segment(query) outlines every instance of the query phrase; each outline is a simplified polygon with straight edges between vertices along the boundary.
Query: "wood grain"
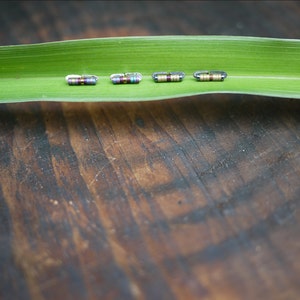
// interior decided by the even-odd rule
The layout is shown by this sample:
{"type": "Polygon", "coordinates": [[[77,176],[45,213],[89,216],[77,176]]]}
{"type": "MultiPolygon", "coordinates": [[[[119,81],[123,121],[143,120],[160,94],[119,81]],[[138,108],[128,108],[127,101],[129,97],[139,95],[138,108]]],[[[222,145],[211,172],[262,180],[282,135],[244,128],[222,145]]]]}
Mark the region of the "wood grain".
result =
{"type": "MultiPolygon", "coordinates": [[[[275,299],[294,300],[300,297],[299,277],[300,273],[299,253],[300,205],[300,104],[299,100],[226,94],[228,95],[209,95],[152,102],[128,103],[85,103],[43,102],[0,105],[0,299],[252,299],[275,299]]],[[[130,1],[46,1],[6,2],[1,2],[0,21],[3,29],[0,39],[2,44],[49,41],[59,39],[108,36],[149,34],[233,34],[298,38],[300,4],[295,1],[225,1],[184,1],[180,2],[130,1]]]]}

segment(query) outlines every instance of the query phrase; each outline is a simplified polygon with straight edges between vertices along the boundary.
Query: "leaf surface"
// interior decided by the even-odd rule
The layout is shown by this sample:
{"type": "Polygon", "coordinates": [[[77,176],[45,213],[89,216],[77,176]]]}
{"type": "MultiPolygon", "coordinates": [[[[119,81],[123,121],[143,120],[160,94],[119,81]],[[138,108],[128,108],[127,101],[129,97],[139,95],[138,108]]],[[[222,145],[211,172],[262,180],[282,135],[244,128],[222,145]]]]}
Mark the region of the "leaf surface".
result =
{"type": "Polygon", "coordinates": [[[211,93],[234,93],[260,95],[277,97],[300,98],[300,40],[251,37],[225,36],[150,36],[146,37],[123,37],[74,40],[36,44],[4,46],[0,47],[0,103],[35,101],[136,101],[155,100],[211,93]],[[92,74],[100,77],[96,86],[68,86],[64,78],[69,74],[92,74]],[[193,73],[198,70],[221,70],[227,72],[228,76],[223,82],[199,82],[194,79],[193,73]],[[144,76],[140,84],[131,84],[113,85],[109,77],[112,73],[139,72],[144,76]],[[155,83],[152,78],[152,73],[161,71],[183,71],[186,76],[182,82],[155,83]]]}

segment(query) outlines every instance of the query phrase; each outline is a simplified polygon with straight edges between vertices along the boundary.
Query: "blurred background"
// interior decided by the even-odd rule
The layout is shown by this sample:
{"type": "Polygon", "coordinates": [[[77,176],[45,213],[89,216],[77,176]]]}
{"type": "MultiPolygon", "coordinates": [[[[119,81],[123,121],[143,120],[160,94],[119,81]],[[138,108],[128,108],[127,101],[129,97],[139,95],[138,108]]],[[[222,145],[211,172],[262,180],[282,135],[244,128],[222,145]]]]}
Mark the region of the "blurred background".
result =
{"type": "Polygon", "coordinates": [[[188,34],[193,35],[235,35],[289,38],[300,38],[300,32],[296,28],[299,23],[299,9],[300,5],[298,1],[167,1],[85,1],[0,1],[0,23],[1,27],[0,44],[4,45],[11,44],[21,44],[73,39],[121,36],[170,35],[188,34]]]}

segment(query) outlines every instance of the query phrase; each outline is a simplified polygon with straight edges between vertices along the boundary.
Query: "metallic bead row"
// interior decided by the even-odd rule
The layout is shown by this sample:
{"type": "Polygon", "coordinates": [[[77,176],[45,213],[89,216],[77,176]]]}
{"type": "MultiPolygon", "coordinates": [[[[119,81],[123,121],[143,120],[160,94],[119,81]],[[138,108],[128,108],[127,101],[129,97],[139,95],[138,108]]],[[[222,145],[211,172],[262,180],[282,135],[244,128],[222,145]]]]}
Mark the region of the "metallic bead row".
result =
{"type": "MultiPolygon", "coordinates": [[[[113,84],[137,84],[141,82],[142,78],[142,74],[137,72],[132,73],[125,73],[113,74],[109,77],[113,84]]],[[[223,71],[196,71],[193,75],[196,80],[201,82],[206,81],[223,81],[227,77],[227,73],[223,71]]],[[[156,72],[152,74],[152,78],[156,83],[167,82],[179,82],[183,80],[185,76],[185,73],[180,71],[181,72],[156,72]]],[[[98,80],[98,76],[94,75],[67,75],[65,79],[69,85],[96,85],[98,80]]]]}

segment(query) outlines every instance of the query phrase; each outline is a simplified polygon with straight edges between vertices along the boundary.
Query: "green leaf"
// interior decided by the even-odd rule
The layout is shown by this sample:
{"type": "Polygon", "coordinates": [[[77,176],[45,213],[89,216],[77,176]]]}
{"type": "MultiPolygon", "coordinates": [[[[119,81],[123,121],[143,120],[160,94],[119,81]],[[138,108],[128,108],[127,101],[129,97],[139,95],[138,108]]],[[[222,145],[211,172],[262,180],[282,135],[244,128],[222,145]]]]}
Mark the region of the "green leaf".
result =
{"type": "Polygon", "coordinates": [[[0,46],[0,103],[31,101],[130,101],[154,100],[210,93],[229,93],[250,94],[280,97],[300,98],[300,40],[251,37],[217,36],[155,36],[151,37],[124,37],[75,40],[37,44],[4,46],[0,46]],[[91,74],[99,76],[98,84],[94,86],[69,86],[64,79],[67,74],[91,74]],[[228,76],[223,82],[199,82],[194,79],[193,73],[198,70],[221,70],[227,72],[228,76]],[[139,72],[144,76],[140,84],[131,84],[113,85],[109,77],[112,73],[139,72]],[[182,82],[155,83],[151,77],[152,73],[161,71],[183,71],[186,75],[182,82]]]}

